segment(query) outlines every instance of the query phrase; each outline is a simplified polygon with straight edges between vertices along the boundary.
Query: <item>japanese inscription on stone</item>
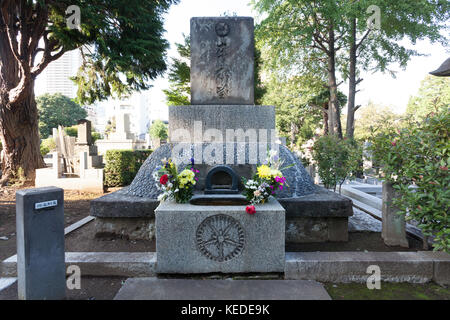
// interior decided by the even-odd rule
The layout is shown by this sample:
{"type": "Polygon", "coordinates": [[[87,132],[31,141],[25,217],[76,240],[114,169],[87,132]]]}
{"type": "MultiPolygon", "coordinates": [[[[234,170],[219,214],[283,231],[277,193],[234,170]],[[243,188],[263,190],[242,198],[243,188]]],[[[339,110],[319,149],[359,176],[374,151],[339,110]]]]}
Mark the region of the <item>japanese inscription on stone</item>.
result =
{"type": "Polygon", "coordinates": [[[254,35],[253,18],[249,17],[200,17],[191,19],[191,103],[195,105],[216,104],[237,104],[250,105],[254,104],[254,35]]]}

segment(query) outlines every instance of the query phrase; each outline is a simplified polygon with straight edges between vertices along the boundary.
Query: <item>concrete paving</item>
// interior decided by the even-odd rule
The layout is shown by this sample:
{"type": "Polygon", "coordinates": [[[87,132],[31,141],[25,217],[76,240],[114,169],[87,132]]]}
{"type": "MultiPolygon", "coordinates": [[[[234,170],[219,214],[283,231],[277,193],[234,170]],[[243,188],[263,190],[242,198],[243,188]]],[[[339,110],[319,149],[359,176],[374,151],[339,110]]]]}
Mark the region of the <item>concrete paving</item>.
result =
{"type": "Polygon", "coordinates": [[[332,300],[322,285],[316,281],[298,280],[204,280],[180,279],[138,278],[128,278],[114,299],[117,300],[332,300]]]}

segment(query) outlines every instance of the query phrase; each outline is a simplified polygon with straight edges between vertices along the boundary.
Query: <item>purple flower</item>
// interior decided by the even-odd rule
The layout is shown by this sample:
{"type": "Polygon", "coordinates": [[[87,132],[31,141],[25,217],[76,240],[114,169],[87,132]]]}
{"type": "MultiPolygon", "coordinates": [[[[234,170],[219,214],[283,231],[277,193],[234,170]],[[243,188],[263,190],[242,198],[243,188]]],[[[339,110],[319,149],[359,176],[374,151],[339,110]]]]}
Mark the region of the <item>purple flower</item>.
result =
{"type": "Polygon", "coordinates": [[[196,164],[195,163],[193,156],[190,160],[192,165],[196,164]]]}
{"type": "Polygon", "coordinates": [[[280,190],[283,190],[283,186],[281,184],[279,187],[280,190]]]}

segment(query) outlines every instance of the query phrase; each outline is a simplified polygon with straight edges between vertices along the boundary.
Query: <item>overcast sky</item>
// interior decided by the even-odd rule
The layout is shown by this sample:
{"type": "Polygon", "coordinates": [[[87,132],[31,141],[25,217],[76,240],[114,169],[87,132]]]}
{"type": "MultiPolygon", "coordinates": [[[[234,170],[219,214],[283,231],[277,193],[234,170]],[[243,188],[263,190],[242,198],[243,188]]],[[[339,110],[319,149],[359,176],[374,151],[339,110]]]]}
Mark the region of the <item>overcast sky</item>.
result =
{"type": "MultiPolygon", "coordinates": [[[[369,100],[385,105],[391,106],[396,112],[401,113],[406,109],[406,105],[410,96],[416,94],[421,82],[430,71],[437,69],[440,65],[449,55],[441,45],[431,44],[427,41],[418,42],[414,47],[428,56],[415,57],[411,60],[405,70],[398,69],[397,79],[393,79],[389,74],[376,73],[361,75],[365,79],[358,88],[362,91],[357,94],[357,104],[366,105],[369,100]]],[[[256,16],[246,0],[181,0],[178,5],[172,6],[166,17],[165,29],[167,38],[171,44],[171,48],[168,53],[169,58],[176,55],[174,44],[182,42],[182,33],[189,34],[190,18],[196,16],[219,16],[227,13],[231,15],[235,13],[239,16],[256,16]]],[[[158,79],[149,93],[152,110],[157,111],[161,118],[167,119],[167,107],[162,89],[168,88],[167,79],[158,79]]],[[[339,89],[346,93],[348,89],[345,83],[339,89]]]]}

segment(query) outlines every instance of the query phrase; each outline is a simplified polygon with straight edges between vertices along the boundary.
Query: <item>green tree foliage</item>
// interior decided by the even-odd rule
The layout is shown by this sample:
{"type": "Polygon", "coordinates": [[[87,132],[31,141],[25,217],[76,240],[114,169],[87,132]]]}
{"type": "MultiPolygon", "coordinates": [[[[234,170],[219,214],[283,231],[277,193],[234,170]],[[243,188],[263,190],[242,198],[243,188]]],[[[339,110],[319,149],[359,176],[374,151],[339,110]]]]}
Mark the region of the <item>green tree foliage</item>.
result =
{"type": "Polygon", "coordinates": [[[68,5],[79,5],[82,9],[81,32],[72,31],[68,35],[65,29],[57,30],[63,45],[68,42],[82,50],[83,64],[74,80],[78,85],[78,99],[82,102],[92,103],[98,100],[103,100],[114,94],[120,97],[128,94],[133,90],[144,90],[150,87],[150,81],[163,74],[166,69],[165,54],[169,43],[164,39],[163,16],[171,4],[179,2],[175,0],[133,0],[127,1],[117,0],[107,1],[99,0],[89,1],[89,5],[82,0],[75,1],[67,0],[68,5]],[[93,46],[95,50],[91,51],[88,46],[93,46]]]}
{"type": "Polygon", "coordinates": [[[438,112],[450,108],[450,78],[427,76],[422,82],[418,92],[417,96],[412,96],[409,101],[406,112],[410,115],[417,119],[423,118],[431,112],[438,112]]]}
{"type": "Polygon", "coordinates": [[[329,132],[342,137],[340,117],[340,107],[338,97],[337,68],[337,57],[342,47],[339,43],[345,33],[346,25],[343,21],[342,9],[344,1],[326,0],[322,1],[296,0],[279,1],[275,0],[254,0],[253,4],[256,10],[264,17],[256,29],[257,44],[263,52],[263,57],[268,59],[268,68],[272,70],[281,70],[287,78],[291,76],[300,75],[315,70],[319,70],[318,77],[327,79],[327,86],[329,90],[330,103],[328,110],[329,132]]]}
{"type": "Polygon", "coordinates": [[[375,0],[353,0],[347,1],[343,14],[349,27],[344,37],[343,46],[347,49],[340,59],[340,67],[343,78],[349,80],[349,98],[347,114],[347,127],[346,134],[348,138],[352,138],[354,130],[354,114],[359,107],[355,103],[356,87],[364,79],[360,78],[361,71],[377,71],[388,72],[395,77],[395,73],[389,68],[394,62],[404,68],[412,56],[421,55],[418,51],[405,45],[407,39],[414,44],[419,40],[426,39],[446,45],[448,40],[445,36],[446,23],[450,16],[450,3],[446,0],[425,0],[403,1],[375,0]],[[375,11],[367,12],[368,8],[378,7],[380,11],[380,28],[369,28],[367,20],[375,11]]]}
{"type": "Polygon", "coordinates": [[[46,138],[52,134],[52,129],[58,127],[58,125],[68,127],[76,124],[78,120],[86,118],[87,114],[86,110],[69,98],[61,94],[57,93],[58,94],[44,94],[36,99],[39,116],[39,128],[41,137],[46,138]]]}
{"type": "Polygon", "coordinates": [[[78,86],[78,102],[83,103],[91,103],[97,100],[102,100],[112,95],[123,96],[134,90],[142,90],[151,87],[150,82],[166,70],[165,53],[169,43],[164,39],[164,15],[177,0],[89,0],[45,0],[33,1],[1,0],[0,8],[0,139],[4,147],[5,161],[2,162],[2,178],[0,184],[5,184],[11,174],[21,166],[27,178],[33,179],[37,168],[45,166],[39,148],[38,125],[38,114],[34,94],[34,81],[51,62],[57,60],[66,52],[77,49],[81,49],[83,62],[79,71],[74,79],[78,86]],[[81,13],[80,24],[71,29],[67,24],[74,19],[74,13],[66,10],[71,6],[78,6],[81,13]]]}
{"type": "Polygon", "coordinates": [[[361,108],[356,119],[355,126],[354,138],[359,141],[367,141],[371,136],[373,131],[376,130],[377,131],[384,127],[385,128],[399,126],[401,125],[401,122],[404,117],[393,112],[390,107],[378,105],[370,101],[367,105],[361,108]]]}
{"type": "Polygon", "coordinates": [[[313,159],[317,164],[319,175],[326,189],[333,188],[336,192],[336,185],[341,186],[346,179],[351,179],[356,177],[355,174],[359,168],[359,164],[362,154],[362,148],[357,142],[345,139],[343,140],[334,135],[328,135],[317,138],[312,148],[312,155],[313,159]]]}
{"type": "Polygon", "coordinates": [[[169,89],[163,90],[165,94],[168,105],[190,105],[190,37],[183,34],[184,42],[183,44],[177,43],[176,45],[179,58],[172,58],[172,62],[169,68],[169,89]]]}
{"type": "MultiPolygon", "coordinates": [[[[274,105],[276,109],[276,123],[279,134],[286,137],[292,148],[299,147],[306,141],[312,138],[317,128],[324,126],[324,132],[328,131],[327,113],[329,100],[329,91],[326,87],[326,81],[311,73],[300,76],[293,76],[287,80],[283,80],[283,76],[277,76],[276,72],[270,73],[270,78],[265,84],[265,94],[262,100],[262,105],[274,105]]],[[[346,96],[339,90],[338,95],[341,105],[346,103],[346,96]]]]}
{"type": "Polygon", "coordinates": [[[450,110],[446,109],[438,113],[433,113],[419,122],[410,121],[401,129],[385,128],[380,132],[374,132],[370,149],[373,155],[373,160],[381,165],[381,178],[393,184],[394,188],[399,192],[400,196],[394,200],[394,205],[400,209],[399,214],[405,214],[407,219],[413,219],[419,222],[419,226],[425,235],[429,236],[434,235],[434,250],[441,250],[450,252],[450,217],[449,213],[450,203],[450,176],[448,170],[450,166],[450,138],[449,134],[450,122],[450,110]]]}
{"type": "Polygon", "coordinates": [[[415,50],[405,47],[401,41],[406,38],[413,43],[421,39],[428,39],[432,42],[447,43],[445,21],[449,20],[450,4],[447,0],[425,0],[403,1],[379,0],[325,0],[321,1],[309,0],[252,0],[253,4],[263,18],[256,30],[257,43],[265,53],[270,69],[284,69],[287,78],[293,75],[299,75],[319,67],[320,72],[327,77],[331,100],[329,112],[330,132],[341,135],[340,106],[337,95],[338,79],[349,80],[347,123],[347,137],[353,138],[354,126],[354,115],[360,106],[355,104],[356,88],[361,81],[360,74],[364,70],[393,72],[389,70],[391,63],[399,63],[401,67],[405,67],[411,56],[421,54],[415,50]],[[372,4],[380,8],[381,26],[379,30],[368,27],[367,21],[371,14],[366,11],[372,4]]]}
{"type": "Polygon", "coordinates": [[[159,120],[155,120],[149,129],[149,133],[151,137],[156,138],[158,138],[162,140],[166,140],[168,137],[168,130],[167,126],[163,121],[159,120]]]}

